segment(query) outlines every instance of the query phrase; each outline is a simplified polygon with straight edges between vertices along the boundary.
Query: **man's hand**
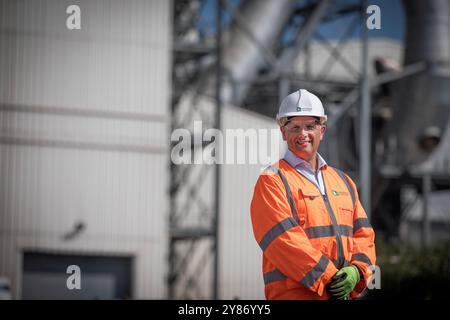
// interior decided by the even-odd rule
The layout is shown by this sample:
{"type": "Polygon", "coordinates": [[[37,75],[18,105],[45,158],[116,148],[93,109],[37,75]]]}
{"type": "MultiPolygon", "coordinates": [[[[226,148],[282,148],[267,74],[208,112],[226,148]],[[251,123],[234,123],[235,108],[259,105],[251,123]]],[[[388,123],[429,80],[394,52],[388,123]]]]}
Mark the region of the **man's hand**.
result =
{"type": "Polygon", "coordinates": [[[354,289],[356,285],[360,280],[359,272],[356,266],[352,265],[351,266],[345,267],[338,271],[327,286],[328,293],[331,293],[334,298],[341,299],[346,299],[348,296],[354,289]]]}

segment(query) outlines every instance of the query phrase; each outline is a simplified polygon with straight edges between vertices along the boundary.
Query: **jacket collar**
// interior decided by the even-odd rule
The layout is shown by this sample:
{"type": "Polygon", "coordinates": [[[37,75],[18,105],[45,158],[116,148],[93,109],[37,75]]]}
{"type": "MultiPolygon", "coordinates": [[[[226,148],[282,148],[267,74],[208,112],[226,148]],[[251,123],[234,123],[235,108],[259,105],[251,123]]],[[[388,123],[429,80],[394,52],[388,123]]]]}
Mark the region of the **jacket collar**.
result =
{"type": "MultiPolygon", "coordinates": [[[[295,155],[292,151],[288,149],[285,154],[283,158],[286,161],[293,167],[296,168],[298,167],[303,168],[307,168],[311,170],[313,170],[311,166],[308,162],[301,158],[295,155]]],[[[317,153],[318,163],[318,169],[321,170],[325,169],[327,165],[326,161],[325,161],[319,153],[317,153]]]]}

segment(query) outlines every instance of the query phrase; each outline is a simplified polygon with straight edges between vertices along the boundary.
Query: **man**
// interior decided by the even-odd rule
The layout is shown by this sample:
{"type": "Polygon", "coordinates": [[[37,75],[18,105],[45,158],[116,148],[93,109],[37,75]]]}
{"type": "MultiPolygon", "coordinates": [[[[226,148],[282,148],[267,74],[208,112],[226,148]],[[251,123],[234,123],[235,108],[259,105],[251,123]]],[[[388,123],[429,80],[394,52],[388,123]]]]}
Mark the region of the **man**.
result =
{"type": "Polygon", "coordinates": [[[374,239],[375,235],[359,199],[355,184],[346,174],[329,166],[317,151],[326,131],[326,116],[321,102],[318,97],[306,90],[302,89],[287,96],[281,103],[277,119],[283,138],[287,143],[288,149],[283,159],[265,170],[256,183],[251,206],[251,217],[255,238],[263,252],[263,274],[266,299],[343,299],[356,298],[366,288],[366,282],[371,276],[371,267],[376,261],[374,239]]]}

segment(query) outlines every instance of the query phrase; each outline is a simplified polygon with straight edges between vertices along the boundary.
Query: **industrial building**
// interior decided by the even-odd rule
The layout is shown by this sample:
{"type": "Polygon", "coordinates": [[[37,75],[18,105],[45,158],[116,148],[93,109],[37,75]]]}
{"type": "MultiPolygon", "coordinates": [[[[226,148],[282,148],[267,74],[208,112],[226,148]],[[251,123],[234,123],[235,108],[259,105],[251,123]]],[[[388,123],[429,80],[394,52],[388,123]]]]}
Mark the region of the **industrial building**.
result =
{"type": "Polygon", "coordinates": [[[8,283],[11,299],[265,299],[260,250],[253,237],[249,210],[254,184],[261,170],[285,150],[279,136],[270,141],[270,130],[278,130],[274,117],[281,97],[301,87],[315,92],[323,99],[329,118],[328,133],[320,151],[329,163],[348,172],[359,186],[361,198],[379,235],[388,240],[423,245],[450,239],[449,221],[450,147],[450,1],[396,1],[404,14],[405,41],[370,36],[365,24],[367,1],[225,0],[76,0],[79,13],[68,8],[76,3],[57,0],[0,0],[0,281],[8,283]],[[244,162],[179,164],[174,164],[173,149],[180,141],[173,133],[180,128],[193,135],[188,144],[193,160],[214,142],[203,137],[206,130],[215,129],[244,132],[245,139],[240,142],[246,153],[244,162]],[[320,26],[347,17],[350,23],[340,39],[327,39],[320,26]],[[256,137],[273,152],[257,156],[257,163],[249,161],[252,130],[264,135],[256,137]],[[80,267],[81,289],[70,289],[71,265],[80,267]],[[196,133],[195,121],[201,121],[203,128],[196,133]],[[206,15],[213,16],[209,25],[204,20],[206,15]],[[79,26],[69,27],[78,18],[79,26]]]}

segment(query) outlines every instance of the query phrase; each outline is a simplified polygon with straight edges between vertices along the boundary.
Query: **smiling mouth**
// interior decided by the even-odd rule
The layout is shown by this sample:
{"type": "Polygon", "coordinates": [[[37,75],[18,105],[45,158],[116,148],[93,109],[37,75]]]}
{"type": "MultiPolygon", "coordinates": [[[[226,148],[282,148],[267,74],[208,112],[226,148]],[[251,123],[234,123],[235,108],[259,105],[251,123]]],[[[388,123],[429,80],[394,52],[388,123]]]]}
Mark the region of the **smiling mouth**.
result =
{"type": "Polygon", "coordinates": [[[303,145],[305,145],[312,142],[310,141],[297,141],[296,144],[302,146],[303,145]]]}

